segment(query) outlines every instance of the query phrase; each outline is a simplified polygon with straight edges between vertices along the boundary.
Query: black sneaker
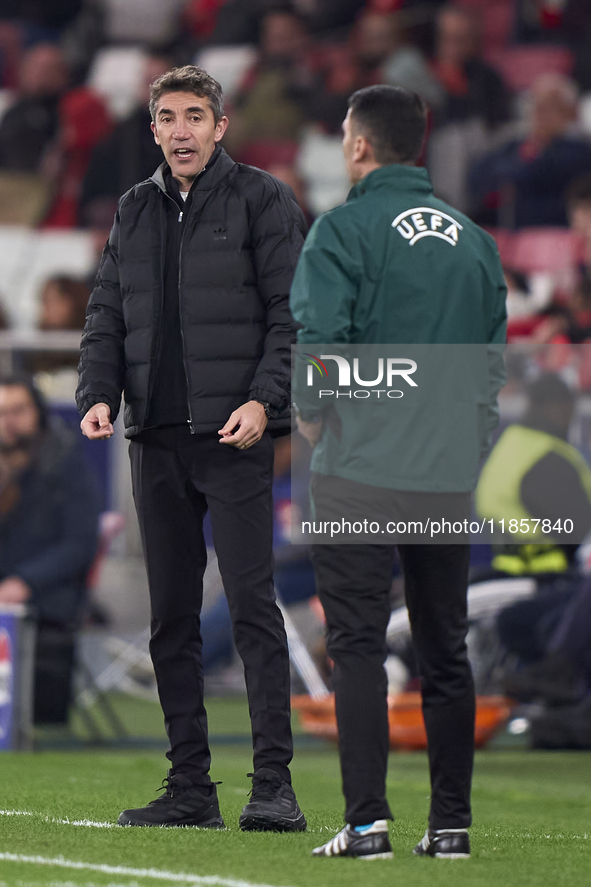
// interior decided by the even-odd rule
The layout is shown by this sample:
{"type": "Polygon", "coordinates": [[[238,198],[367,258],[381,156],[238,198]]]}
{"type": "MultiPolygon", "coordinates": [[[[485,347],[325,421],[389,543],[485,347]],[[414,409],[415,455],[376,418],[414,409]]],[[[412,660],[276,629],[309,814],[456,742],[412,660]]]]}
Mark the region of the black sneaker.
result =
{"type": "Polygon", "coordinates": [[[243,808],[239,821],[240,829],[247,831],[304,831],[307,825],[305,818],[298,805],[293,789],[290,784],[281,779],[277,772],[270,768],[260,768],[255,773],[246,774],[253,779],[253,786],[248,804],[243,808]]]}
{"type": "Polygon", "coordinates": [[[470,843],[467,829],[451,829],[449,830],[427,830],[423,838],[413,849],[413,854],[420,856],[428,856],[436,858],[463,859],[470,857],[470,843]]]}
{"type": "Polygon", "coordinates": [[[165,789],[165,793],[151,802],[145,807],[123,811],[118,818],[118,825],[127,826],[195,827],[220,829],[225,827],[219,808],[215,784],[209,789],[195,786],[188,777],[182,774],[166,776],[160,790],[165,789]]]}
{"type": "Polygon", "coordinates": [[[312,850],[312,855],[316,857],[350,857],[368,860],[379,859],[392,859],[393,855],[388,833],[388,824],[386,820],[378,820],[361,831],[357,831],[349,825],[340,831],[335,837],[325,844],[312,850]]]}

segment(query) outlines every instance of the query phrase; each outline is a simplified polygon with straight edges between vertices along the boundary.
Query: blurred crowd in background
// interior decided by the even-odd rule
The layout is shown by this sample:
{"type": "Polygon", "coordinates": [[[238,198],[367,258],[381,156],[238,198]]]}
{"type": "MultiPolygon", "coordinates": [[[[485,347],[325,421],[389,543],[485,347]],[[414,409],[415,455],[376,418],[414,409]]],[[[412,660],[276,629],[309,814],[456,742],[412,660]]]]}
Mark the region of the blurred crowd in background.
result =
{"type": "Polygon", "coordinates": [[[583,0],[333,0],[125,0],[4,0],[0,6],[0,260],[6,267],[0,285],[0,322],[5,328],[78,329],[83,319],[79,307],[91,288],[94,269],[121,193],[152,174],[163,158],[150,133],[147,103],[149,83],[172,65],[199,63],[223,84],[230,125],[223,144],[234,159],[267,169],[292,186],[309,220],[345,199],[347,184],[340,148],[340,129],[352,91],[376,83],[400,84],[421,93],[429,108],[429,133],[423,156],[437,194],[490,230],[497,239],[509,286],[509,341],[580,343],[591,338],[591,5],[583,0]],[[25,285],[15,265],[36,270],[25,285]]]}
{"type": "MultiPolygon", "coordinates": [[[[234,160],[262,167],[291,185],[309,221],[346,199],[348,184],[341,149],[341,127],[349,96],[359,88],[383,82],[418,91],[429,108],[428,134],[422,158],[438,195],[488,229],[497,241],[508,284],[509,342],[529,342],[538,351],[524,363],[558,375],[576,390],[591,391],[591,350],[570,347],[591,341],[591,2],[579,0],[181,0],[0,0],[0,329],[26,334],[81,330],[94,275],[121,194],[153,173],[164,158],[151,133],[148,100],[150,82],[171,67],[192,63],[201,65],[223,85],[230,124],[222,144],[234,160]]],[[[292,488],[289,456],[306,466],[309,455],[296,435],[292,452],[288,438],[277,449],[275,532],[278,586],[286,603],[295,604],[315,593],[307,549],[290,545],[292,510],[306,509],[307,486],[292,488]]],[[[77,350],[70,346],[20,352],[16,368],[36,375],[53,401],[70,400],[75,385],[77,350]]],[[[563,667],[568,692],[560,694],[561,703],[585,700],[591,747],[591,666],[586,662],[563,667]]],[[[228,614],[222,597],[209,613],[212,663],[232,655],[228,614]]],[[[572,625],[585,628],[583,647],[589,648],[591,585],[585,585],[580,605],[577,585],[569,585],[558,606],[574,603],[572,625]]],[[[562,647],[543,644],[531,661],[550,655],[552,675],[562,647]]],[[[479,545],[474,552],[487,568],[492,564],[490,548],[479,545]]],[[[569,576],[573,565],[566,559],[550,578],[569,576]]],[[[9,526],[10,508],[0,509],[0,528],[9,526]]],[[[583,483],[591,501],[591,480],[583,483]]]]}

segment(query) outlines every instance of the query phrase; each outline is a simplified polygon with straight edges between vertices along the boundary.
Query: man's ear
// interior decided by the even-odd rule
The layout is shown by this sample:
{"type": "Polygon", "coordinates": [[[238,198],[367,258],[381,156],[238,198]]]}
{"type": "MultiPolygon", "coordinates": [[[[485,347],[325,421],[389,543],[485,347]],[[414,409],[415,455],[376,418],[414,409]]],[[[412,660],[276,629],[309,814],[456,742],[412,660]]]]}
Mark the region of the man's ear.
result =
{"type": "Polygon", "coordinates": [[[150,127],[152,132],[154,136],[155,143],[160,146],[160,141],[158,136],[157,133],[156,127],[154,122],[151,122],[150,127]]]}
{"type": "Polygon", "coordinates": [[[220,119],[216,125],[214,140],[217,144],[223,137],[228,126],[229,121],[227,117],[223,115],[220,119]]]}
{"type": "Polygon", "coordinates": [[[352,158],[354,162],[364,162],[374,158],[373,149],[370,143],[364,135],[358,134],[355,138],[353,146],[352,158]]]}

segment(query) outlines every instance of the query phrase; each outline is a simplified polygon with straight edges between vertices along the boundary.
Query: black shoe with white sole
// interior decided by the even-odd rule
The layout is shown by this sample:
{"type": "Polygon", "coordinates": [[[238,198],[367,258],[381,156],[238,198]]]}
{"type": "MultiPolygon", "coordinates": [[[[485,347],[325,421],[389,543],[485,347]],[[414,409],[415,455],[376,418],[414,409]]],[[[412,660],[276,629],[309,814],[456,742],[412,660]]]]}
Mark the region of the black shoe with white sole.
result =
{"type": "Polygon", "coordinates": [[[316,857],[348,857],[368,860],[381,859],[391,859],[393,855],[388,833],[388,825],[387,820],[378,820],[359,831],[348,825],[338,833],[335,837],[325,844],[312,850],[312,855],[316,857]]]}
{"type": "Polygon", "coordinates": [[[163,783],[164,794],[152,801],[145,807],[126,810],[121,813],[118,819],[118,825],[125,826],[194,827],[218,829],[226,828],[220,813],[215,785],[208,786],[195,786],[185,774],[167,775],[163,783]]]}
{"type": "Polygon", "coordinates": [[[281,779],[277,772],[270,768],[260,768],[256,772],[247,775],[253,779],[253,786],[248,804],[243,808],[239,821],[240,829],[247,831],[277,831],[281,832],[296,831],[304,831],[307,825],[306,820],[298,805],[292,786],[287,782],[281,779]]]}
{"type": "Polygon", "coordinates": [[[467,829],[450,829],[448,830],[427,830],[423,838],[413,849],[414,855],[451,859],[464,859],[470,857],[470,843],[467,829]]]}

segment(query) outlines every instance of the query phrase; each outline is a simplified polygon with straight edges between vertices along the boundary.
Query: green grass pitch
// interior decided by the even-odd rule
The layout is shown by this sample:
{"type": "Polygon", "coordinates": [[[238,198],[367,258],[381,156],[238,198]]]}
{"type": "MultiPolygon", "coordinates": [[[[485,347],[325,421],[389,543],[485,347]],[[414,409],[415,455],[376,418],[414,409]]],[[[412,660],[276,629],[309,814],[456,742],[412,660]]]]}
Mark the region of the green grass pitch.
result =
{"type": "Polygon", "coordinates": [[[212,742],[212,778],[222,780],[218,794],[228,829],[219,833],[190,829],[123,829],[112,826],[121,808],[143,804],[155,796],[167,764],[162,751],[74,750],[0,754],[0,887],[142,887],[177,884],[222,887],[269,885],[276,887],[456,887],[538,887],[542,885],[584,885],[591,882],[591,755],[584,753],[545,753],[516,749],[498,749],[477,753],[474,785],[473,857],[465,862],[413,858],[411,849],[424,832],[429,789],[425,754],[393,754],[390,759],[389,798],[397,818],[391,829],[395,860],[379,861],[310,858],[310,849],[331,837],[342,825],[342,806],[337,753],[333,746],[298,742],[292,772],[300,804],[308,819],[308,832],[292,835],[241,833],[237,825],[239,813],[248,796],[251,759],[248,743],[231,744],[222,734],[246,730],[245,702],[239,701],[210,705],[212,733],[222,739],[212,742]]]}

